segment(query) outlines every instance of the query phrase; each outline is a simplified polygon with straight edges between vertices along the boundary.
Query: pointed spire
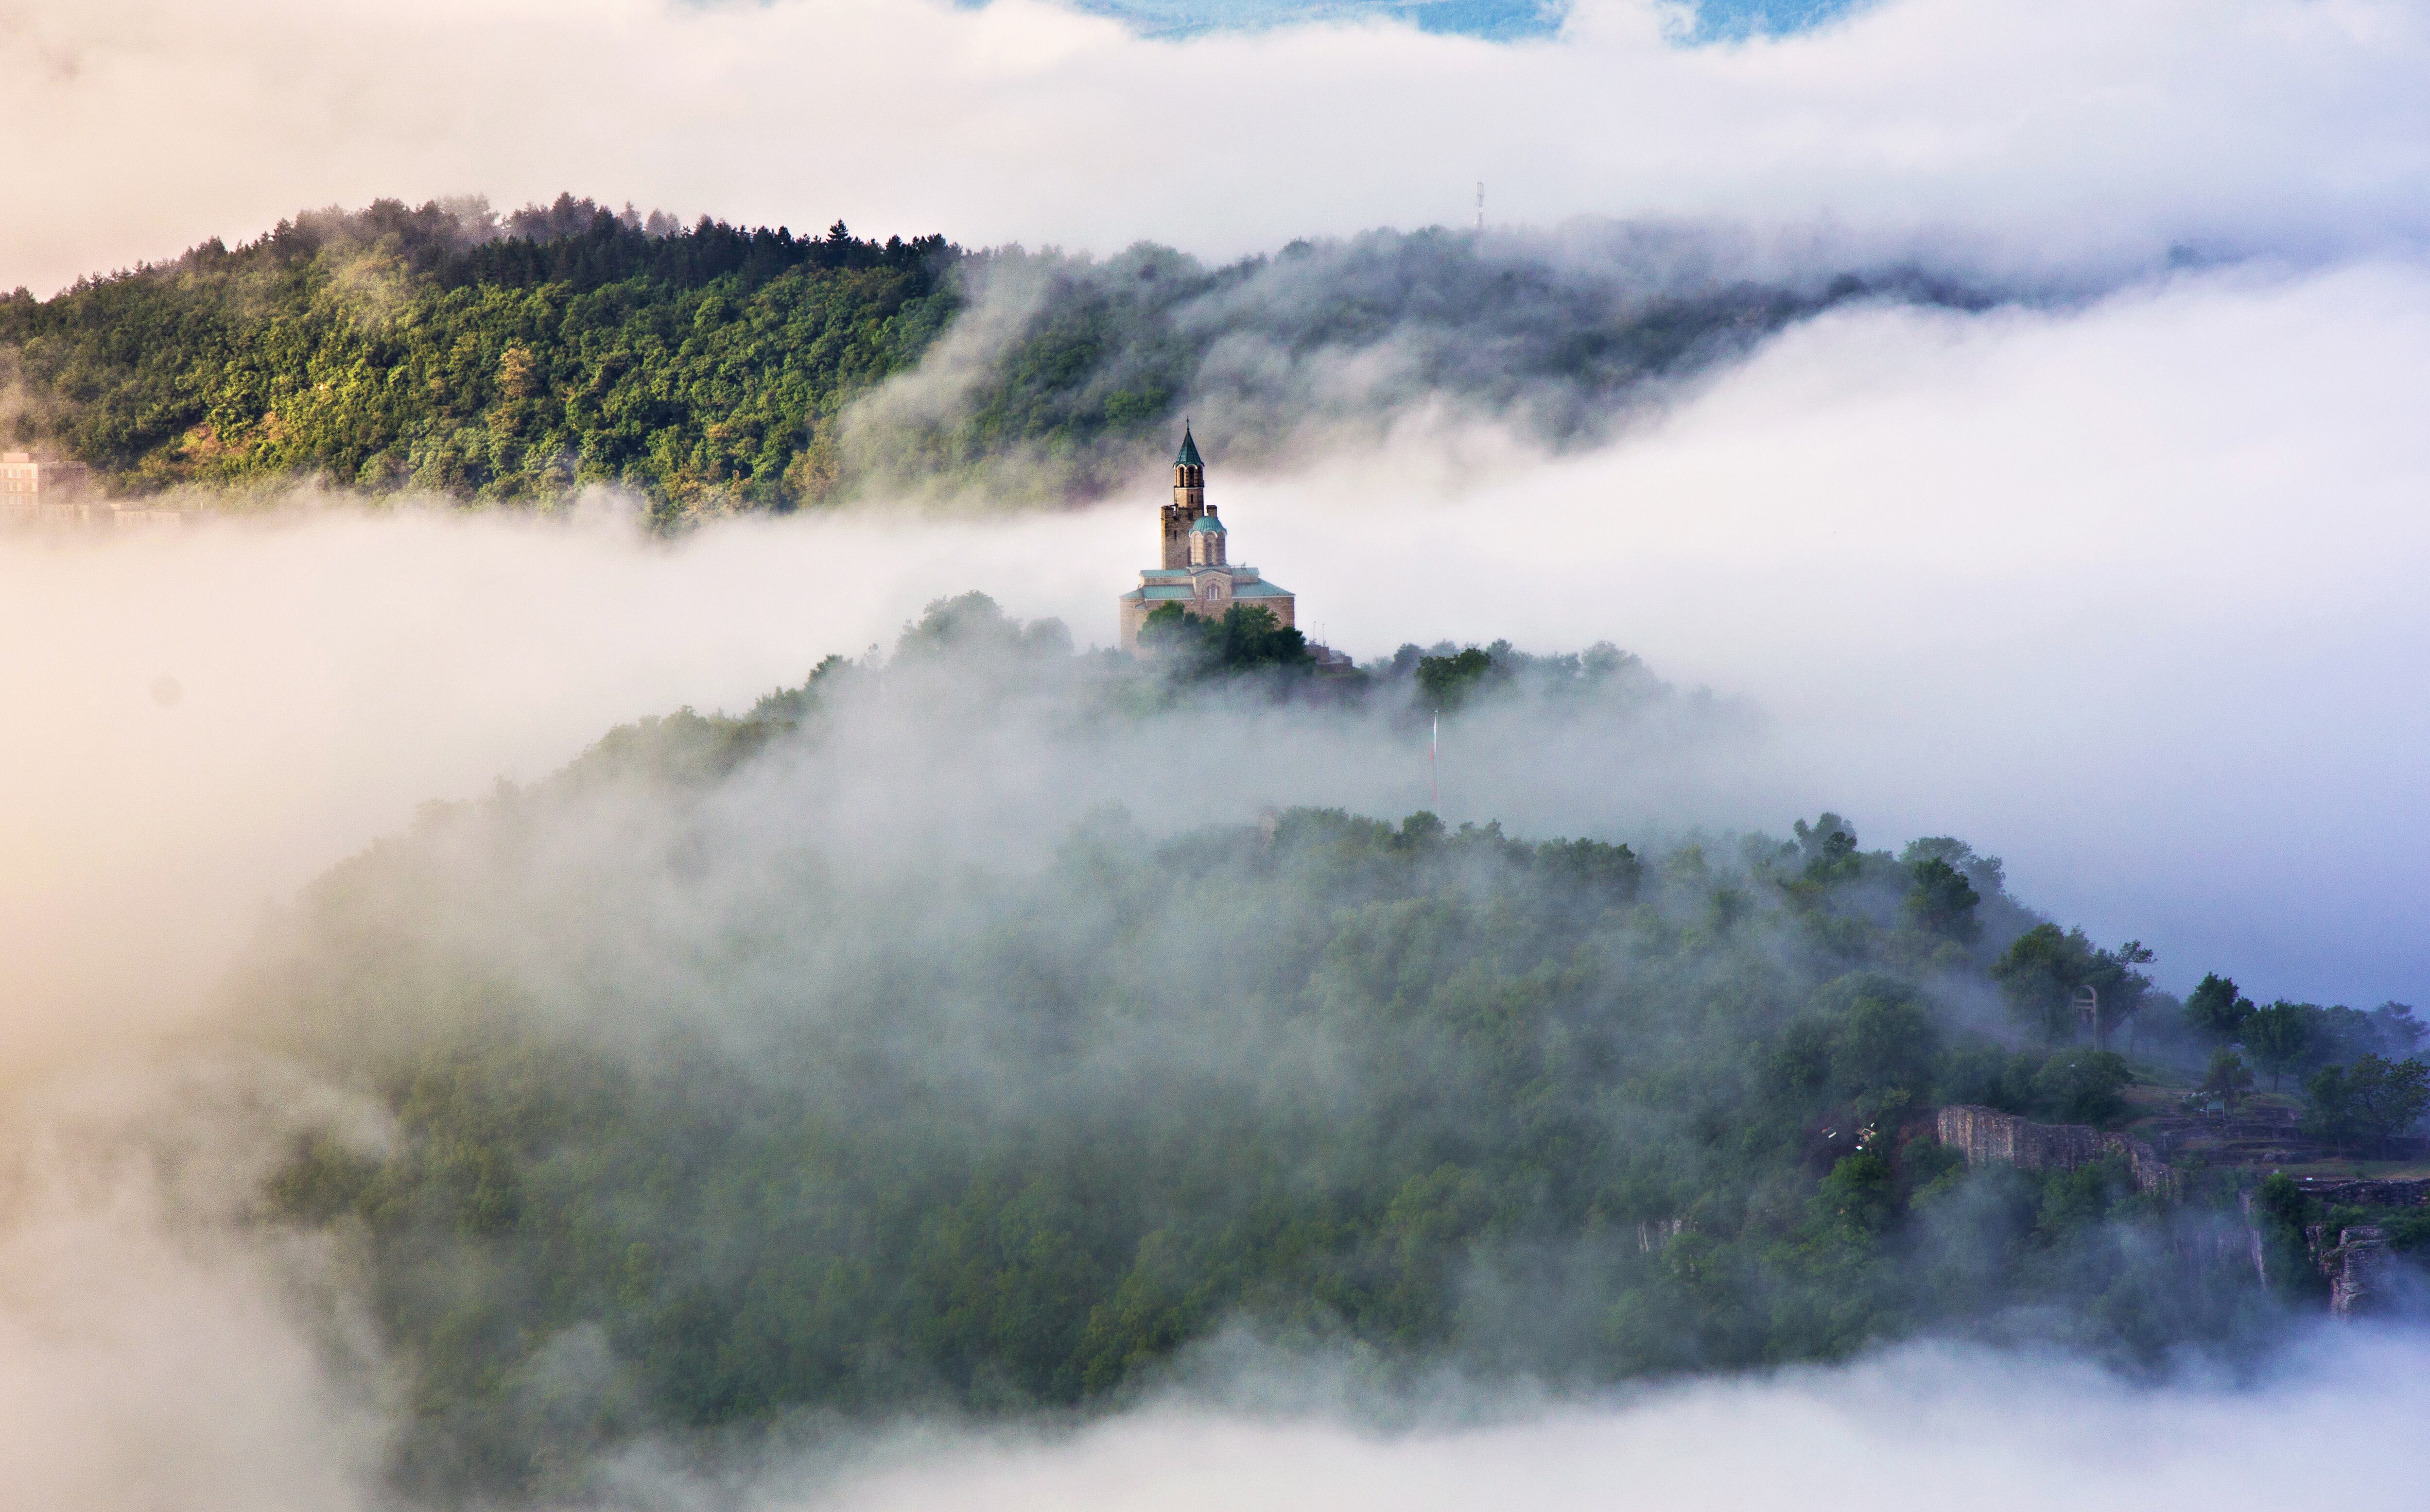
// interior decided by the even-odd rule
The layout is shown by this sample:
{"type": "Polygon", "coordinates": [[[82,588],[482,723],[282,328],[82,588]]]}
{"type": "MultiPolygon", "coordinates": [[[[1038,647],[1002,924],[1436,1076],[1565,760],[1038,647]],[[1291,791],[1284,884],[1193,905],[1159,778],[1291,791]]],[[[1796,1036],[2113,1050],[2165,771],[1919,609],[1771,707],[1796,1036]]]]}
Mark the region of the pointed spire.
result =
{"type": "Polygon", "coordinates": [[[1203,467],[1203,462],[1194,442],[1187,417],[1185,423],[1185,435],[1174,466],[1203,467]]]}

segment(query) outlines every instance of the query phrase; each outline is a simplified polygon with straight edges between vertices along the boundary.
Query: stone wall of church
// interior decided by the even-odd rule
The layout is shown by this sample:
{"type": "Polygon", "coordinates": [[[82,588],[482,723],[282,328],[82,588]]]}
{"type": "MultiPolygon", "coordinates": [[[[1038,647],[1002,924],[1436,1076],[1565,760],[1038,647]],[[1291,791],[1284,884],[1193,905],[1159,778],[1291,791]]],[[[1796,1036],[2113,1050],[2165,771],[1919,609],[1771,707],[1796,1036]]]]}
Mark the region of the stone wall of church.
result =
{"type": "MultiPolygon", "coordinates": [[[[1261,598],[1240,601],[1226,599],[1213,606],[1211,616],[1199,601],[1168,601],[1181,604],[1185,613],[1195,618],[1218,618],[1236,602],[1245,602],[1255,606],[1267,608],[1273,613],[1280,627],[1295,626],[1295,597],[1285,595],[1274,598],[1261,598]]],[[[1139,634],[1150,613],[1163,606],[1126,598],[1120,604],[1120,646],[1125,651],[1135,652],[1139,645],[1139,634]]]]}

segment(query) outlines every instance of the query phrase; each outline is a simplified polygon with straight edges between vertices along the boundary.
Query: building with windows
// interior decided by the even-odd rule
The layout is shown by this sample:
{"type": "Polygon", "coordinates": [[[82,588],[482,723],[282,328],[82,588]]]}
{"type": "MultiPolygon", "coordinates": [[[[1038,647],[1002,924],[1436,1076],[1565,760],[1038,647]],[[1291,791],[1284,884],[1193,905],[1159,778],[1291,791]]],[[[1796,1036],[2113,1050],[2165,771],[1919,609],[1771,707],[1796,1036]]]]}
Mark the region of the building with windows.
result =
{"type": "Polygon", "coordinates": [[[1161,509],[1162,565],[1140,571],[1139,587],[1121,596],[1119,606],[1121,645],[1125,651],[1137,651],[1140,632],[1150,615],[1169,604],[1194,617],[1218,620],[1236,604],[1267,608],[1285,628],[1294,624],[1295,598],[1290,592],[1263,578],[1256,568],[1228,561],[1227,531],[1205,498],[1205,468],[1188,425],[1173,468],[1173,502],[1161,509]]]}
{"type": "Polygon", "coordinates": [[[28,451],[0,452],[0,527],[47,527],[55,529],[139,529],[180,525],[200,507],[191,501],[179,505],[140,500],[112,500],[103,497],[86,464],[28,451]]]}
{"type": "Polygon", "coordinates": [[[0,452],[0,522],[18,523],[44,521],[55,523],[83,523],[92,502],[89,471],[84,463],[52,458],[25,451],[0,452]]]}

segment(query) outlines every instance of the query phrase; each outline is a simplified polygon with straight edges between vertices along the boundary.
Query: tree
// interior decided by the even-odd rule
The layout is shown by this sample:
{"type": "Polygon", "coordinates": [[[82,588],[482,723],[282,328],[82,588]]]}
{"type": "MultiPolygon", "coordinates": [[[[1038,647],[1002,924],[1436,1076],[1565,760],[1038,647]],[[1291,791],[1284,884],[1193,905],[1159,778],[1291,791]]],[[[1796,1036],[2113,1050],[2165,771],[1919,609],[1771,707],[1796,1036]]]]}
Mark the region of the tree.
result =
{"type": "Polygon", "coordinates": [[[2061,932],[2056,924],[2043,923],[2021,935],[1993,965],[1990,974],[2002,986],[2013,1013],[2042,1030],[2047,1043],[2055,1045],[2071,1033],[2076,1022],[2074,993],[2089,985],[2100,994],[2100,1016],[2096,1023],[2096,1039],[2105,1041],[2109,1029],[2133,1020],[2151,986],[2151,978],[2133,968],[2154,960],[2154,953],[2138,941],[2129,941],[2115,950],[2094,947],[2080,928],[2061,932]]]}
{"type": "Polygon", "coordinates": [[[2302,1124],[2305,1134],[2332,1145],[2340,1156],[2357,1133],[2353,1102],[2343,1067],[2328,1066],[2318,1071],[2305,1082],[2305,1108],[2302,1124]]]}
{"type": "Polygon", "coordinates": [[[2089,1050],[2053,1055],[2032,1080],[2036,1104],[2064,1122],[2104,1124],[2117,1119],[2127,1107],[2122,1091],[2136,1080],[2122,1057],[2106,1051],[2089,1050]]]}
{"type": "Polygon", "coordinates": [[[2090,952],[2081,931],[2066,932],[2047,922],[2026,931],[2011,943],[1990,969],[1990,976],[2000,984],[2013,1014],[2042,1032],[2046,1043],[2056,1045],[2075,1021],[2072,1000],[2074,988],[2084,980],[2090,952]]]}
{"type": "Polygon", "coordinates": [[[1806,860],[1802,874],[1806,881],[1823,887],[1858,878],[1863,865],[1858,856],[1859,841],[1853,826],[1836,813],[1825,811],[1810,825],[1801,819],[1792,825],[1796,842],[1806,860]]]}
{"type": "Polygon", "coordinates": [[[1987,896],[1996,896],[2005,889],[2004,868],[2000,858],[1977,855],[1970,844],[1954,837],[1922,837],[1910,842],[1901,851],[1898,858],[1901,864],[1911,867],[1924,860],[1940,859],[1965,876],[1979,892],[1987,896]]]}
{"type": "Polygon", "coordinates": [[[2247,1015],[2242,1023],[2241,1040],[2255,1061],[2271,1075],[2271,1091],[2277,1092],[2283,1073],[2304,1062],[2317,1041],[2321,1010],[2311,1005],[2281,1000],[2247,1015]]]}
{"type": "MultiPolygon", "coordinates": [[[[2312,1035],[2304,1055],[2305,1065],[2346,1064],[2364,1053],[2378,1053],[2387,1049],[2380,1024],[2369,1014],[2339,1004],[2323,1008],[2309,1004],[2301,1005],[2311,1015],[2312,1035]]],[[[2410,1048],[2409,1044],[2393,1053],[2400,1057],[2410,1048]]]]}
{"type": "Polygon", "coordinates": [[[1982,898],[1975,889],[1948,860],[1936,856],[1917,861],[1909,867],[1911,884],[1904,907],[1918,928],[1965,944],[1980,937],[1981,926],[1975,911],[1982,898]]]}
{"type": "Polygon", "coordinates": [[[2394,1058],[2408,1057],[2429,1029],[2422,1024],[2410,1005],[2389,1000],[2369,1011],[2368,1017],[2377,1030],[2385,1053],[2394,1058]]]}
{"type": "Polygon", "coordinates": [[[985,592],[973,591],[928,602],[919,622],[906,624],[896,643],[895,659],[906,664],[954,657],[969,659],[991,656],[1050,658],[1071,655],[1070,633],[1058,620],[1045,619],[1025,623],[1007,615],[985,592]]]}
{"type": "Polygon", "coordinates": [[[2120,1024],[2133,1025],[2152,984],[2150,977],[2133,968],[2155,960],[2155,953],[2139,940],[2129,940],[2115,950],[2103,949],[2092,952],[2085,970],[2084,984],[2093,987],[2099,994],[2099,1013],[2096,1022],[2096,1040],[2105,1048],[2107,1035],[2120,1024]]]}
{"type": "Polygon", "coordinates": [[[2239,1053],[2232,1048],[2223,1046],[2214,1052],[2203,1081],[2197,1089],[2202,1094],[2218,1097],[2222,1103],[2224,1117],[2233,1114],[2241,1099],[2254,1086],[2255,1076],[2239,1053]]]}
{"type": "Polygon", "coordinates": [[[2392,1061],[2376,1055],[2365,1054],[2345,1070],[2344,1086],[2347,1108],[2357,1133],[2385,1155],[2392,1142],[2411,1129],[2430,1106],[2430,1068],[2414,1059],[2392,1061]]]}
{"type": "Polygon", "coordinates": [[[1175,672],[1186,679],[1214,677],[1272,668],[1303,669],[1313,664],[1303,632],[1281,624],[1272,610],[1260,606],[1232,605],[1219,620],[1189,615],[1179,605],[1166,604],[1150,613],[1140,627],[1140,647],[1166,656],[1175,672]]]}
{"type": "Polygon", "coordinates": [[[1189,614],[1180,605],[1168,603],[1148,613],[1141,623],[1138,638],[1140,647],[1151,651],[1186,653],[1194,649],[1203,635],[1203,622],[1189,614]]]}
{"type": "Polygon", "coordinates": [[[2215,973],[2207,973],[2185,1001],[2183,1012],[2188,1025],[2196,1035],[2221,1046],[2236,1040],[2245,1018],[2255,1010],[2250,1000],[2239,997],[2236,982],[2215,973]]]}
{"type": "Polygon", "coordinates": [[[1304,634],[1294,627],[1282,625],[1272,609],[1259,606],[1233,604],[1211,627],[1208,639],[1215,664],[1227,672],[1265,667],[1303,667],[1312,663],[1304,634]]]}
{"type": "Polygon", "coordinates": [[[1446,712],[1459,707],[1495,669],[1490,653],[1472,645],[1451,656],[1423,656],[1417,664],[1416,680],[1422,695],[1430,707],[1446,712]]]}

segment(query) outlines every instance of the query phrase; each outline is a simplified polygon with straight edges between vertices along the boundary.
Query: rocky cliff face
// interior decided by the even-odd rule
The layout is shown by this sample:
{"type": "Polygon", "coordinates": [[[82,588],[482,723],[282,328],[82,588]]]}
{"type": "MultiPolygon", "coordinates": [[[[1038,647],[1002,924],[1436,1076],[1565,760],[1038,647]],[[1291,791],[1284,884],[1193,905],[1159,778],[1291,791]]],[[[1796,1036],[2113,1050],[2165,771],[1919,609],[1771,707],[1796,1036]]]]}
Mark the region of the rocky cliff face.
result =
{"type": "Polygon", "coordinates": [[[2379,1312],[2391,1304],[2396,1263],[2385,1230],[2376,1226],[2357,1225],[2340,1229],[2336,1246],[2321,1249],[2318,1232],[2313,1236],[2320,1265],[2331,1283],[2331,1314],[2341,1317],[2379,1312]]]}
{"type": "Polygon", "coordinates": [[[2026,1170],[2072,1169],[2118,1155],[2124,1156],[2138,1191],[2175,1196],[2180,1192],[2179,1177],[2148,1144],[2125,1136],[2080,1125],[2043,1124],[1981,1106],[1960,1105],[1944,1107],[1938,1114],[1937,1132],[1940,1143],[1961,1151],[1972,1167],[1995,1162],[2026,1170]]]}

